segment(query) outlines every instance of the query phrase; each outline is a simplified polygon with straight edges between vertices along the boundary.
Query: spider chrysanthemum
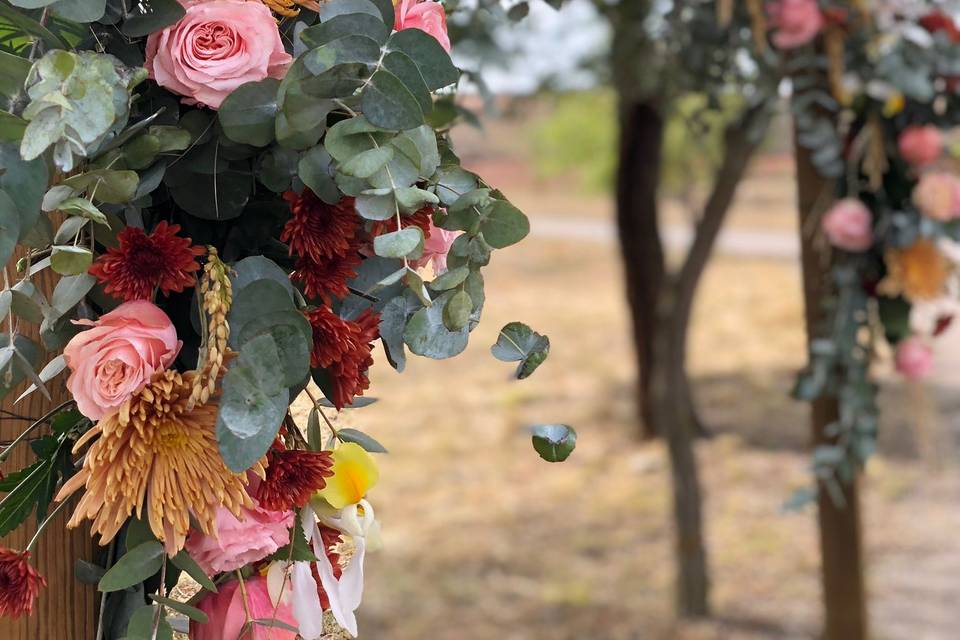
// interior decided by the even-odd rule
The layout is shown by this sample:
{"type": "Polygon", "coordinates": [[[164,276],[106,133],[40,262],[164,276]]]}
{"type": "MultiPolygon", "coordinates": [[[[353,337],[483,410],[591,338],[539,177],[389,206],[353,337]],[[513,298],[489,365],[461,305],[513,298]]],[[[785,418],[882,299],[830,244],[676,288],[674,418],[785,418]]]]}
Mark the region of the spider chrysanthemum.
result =
{"type": "Polygon", "coordinates": [[[943,295],[951,270],[950,262],[932,240],[922,239],[903,249],[889,249],[885,256],[887,275],[879,287],[880,292],[891,296],[902,295],[913,302],[934,299],[943,295]]]}
{"type": "MultiPolygon", "coordinates": [[[[114,538],[128,518],[135,513],[139,518],[145,510],[152,531],[171,556],[182,549],[193,519],[200,530],[209,535],[216,535],[216,510],[222,505],[237,516],[241,506],[251,506],[252,502],[246,491],[246,475],[230,472],[219,454],[215,432],[217,397],[188,409],[188,400],[191,394],[194,372],[183,374],[169,370],[160,374],[112,415],[102,419],[76,443],[75,452],[92,440],[81,470],[65,484],[57,499],[62,500],[82,487],[85,491],[68,525],[75,528],[85,519],[93,520],[92,531],[100,535],[100,544],[106,544],[114,538]]],[[[262,475],[262,467],[254,467],[262,475]]]]}
{"type": "Polygon", "coordinates": [[[16,619],[22,615],[28,615],[32,613],[35,601],[41,588],[46,587],[47,583],[45,578],[40,575],[30,563],[30,551],[20,552],[9,549],[0,549],[0,617],[8,617],[16,619]]]}
{"type": "Polygon", "coordinates": [[[181,292],[195,282],[195,274],[200,268],[196,258],[206,252],[203,246],[193,246],[191,239],[178,236],[180,225],[171,225],[162,220],[149,235],[137,227],[126,227],[118,235],[118,246],[110,249],[96,260],[89,270],[103,286],[107,293],[123,301],[140,300],[151,300],[157,288],[167,296],[170,292],[181,292]]]}

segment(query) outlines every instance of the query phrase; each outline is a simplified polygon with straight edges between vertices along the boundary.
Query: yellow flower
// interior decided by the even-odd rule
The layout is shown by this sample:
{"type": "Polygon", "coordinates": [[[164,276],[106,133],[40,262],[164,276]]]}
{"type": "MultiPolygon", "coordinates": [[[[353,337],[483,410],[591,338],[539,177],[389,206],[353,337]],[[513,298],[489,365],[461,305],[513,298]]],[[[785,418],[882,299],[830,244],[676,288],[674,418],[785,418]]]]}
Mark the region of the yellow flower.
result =
{"type": "Polygon", "coordinates": [[[903,94],[899,91],[895,91],[887,97],[883,109],[883,113],[884,117],[891,118],[903,111],[905,104],[905,99],[903,94]]]}
{"type": "MultiPolygon", "coordinates": [[[[76,527],[85,519],[93,520],[92,531],[100,535],[100,544],[109,544],[133,512],[140,518],[145,506],[152,533],[165,545],[167,553],[172,556],[182,549],[193,517],[203,533],[216,536],[216,511],[221,504],[237,516],[241,506],[251,506],[252,502],[245,489],[247,475],[232,473],[219,455],[215,432],[217,399],[188,408],[195,372],[165,371],[125,403],[117,413],[104,418],[76,443],[75,453],[95,438],[85,457],[83,468],[64,485],[56,499],[63,500],[83,486],[86,490],[67,526],[76,527]]],[[[263,476],[262,464],[253,468],[263,476]]]]}
{"type": "Polygon", "coordinates": [[[934,242],[928,239],[920,239],[905,249],[889,249],[884,256],[887,267],[887,275],[879,285],[878,290],[885,295],[892,296],[902,295],[914,302],[933,299],[942,295],[951,272],[951,265],[947,258],[941,253],[934,242]]]}
{"type": "Polygon", "coordinates": [[[379,479],[379,471],[373,457],[359,445],[354,443],[345,443],[331,452],[333,459],[333,476],[326,479],[326,486],[315,495],[323,499],[336,510],[359,503],[379,479]]]}

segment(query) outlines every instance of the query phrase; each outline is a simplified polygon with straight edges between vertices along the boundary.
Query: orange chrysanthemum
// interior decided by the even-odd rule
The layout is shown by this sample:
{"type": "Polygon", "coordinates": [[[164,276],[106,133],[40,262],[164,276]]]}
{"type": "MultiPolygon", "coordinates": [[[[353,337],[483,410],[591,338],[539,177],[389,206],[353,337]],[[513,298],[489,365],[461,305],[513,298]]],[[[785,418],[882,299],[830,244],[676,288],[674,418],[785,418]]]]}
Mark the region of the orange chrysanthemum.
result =
{"type": "Polygon", "coordinates": [[[8,549],[0,549],[0,617],[8,617],[16,619],[22,615],[30,615],[32,611],[40,589],[47,586],[47,582],[29,562],[30,556],[30,551],[20,552],[8,549]]]}
{"type": "Polygon", "coordinates": [[[89,268],[89,273],[97,278],[107,293],[124,301],[139,300],[151,300],[157,288],[167,296],[170,292],[181,292],[195,282],[194,273],[200,269],[196,258],[206,252],[205,247],[192,245],[191,239],[178,236],[180,226],[161,221],[149,235],[137,227],[127,227],[118,234],[118,246],[110,249],[89,268]]]}
{"type": "Polygon", "coordinates": [[[951,266],[949,261],[930,239],[921,239],[904,249],[890,249],[885,255],[887,275],[877,289],[885,295],[892,296],[902,295],[912,301],[930,300],[942,295],[951,272],[951,266]]]}
{"type": "MultiPolygon", "coordinates": [[[[215,432],[215,423],[218,410],[216,398],[188,409],[195,371],[184,374],[168,370],[158,375],[114,414],[104,418],[76,443],[75,452],[96,438],[86,455],[83,468],[64,485],[58,497],[61,501],[82,487],[86,489],[68,526],[76,528],[85,518],[93,521],[92,531],[99,534],[101,544],[106,544],[114,538],[126,520],[135,512],[139,518],[145,506],[151,530],[171,556],[182,549],[193,518],[204,534],[216,535],[216,511],[221,504],[237,516],[241,506],[253,506],[246,490],[246,475],[230,472],[219,454],[215,432]]],[[[263,476],[261,465],[253,468],[263,476]]]]}

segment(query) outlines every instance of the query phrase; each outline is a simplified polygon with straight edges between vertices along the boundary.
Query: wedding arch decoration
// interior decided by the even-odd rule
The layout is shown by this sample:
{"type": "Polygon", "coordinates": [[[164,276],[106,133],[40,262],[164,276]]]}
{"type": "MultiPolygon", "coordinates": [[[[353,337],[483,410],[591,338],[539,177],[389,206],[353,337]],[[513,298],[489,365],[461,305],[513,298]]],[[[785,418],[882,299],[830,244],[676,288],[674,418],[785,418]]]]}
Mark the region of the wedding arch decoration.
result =
{"type": "MultiPolygon", "coordinates": [[[[102,637],[170,638],[169,611],[190,617],[190,638],[320,638],[336,630],[356,637],[365,555],[379,544],[379,523],[366,492],[380,480],[375,456],[386,450],[369,434],[335,426],[327,413],[365,406],[375,342],[381,342],[389,365],[402,372],[408,354],[440,359],[462,353],[485,305],[483,269],[493,252],[523,240],[529,221],[503,194],[461,166],[447,133],[461,114],[454,100],[460,73],[451,60],[444,7],[429,0],[30,0],[0,1],[0,88],[7,109],[0,112],[0,264],[22,255],[5,270],[0,301],[0,397],[28,385],[21,398],[65,381],[71,399],[28,427],[0,455],[29,444],[37,461],[0,479],[0,535],[36,520],[36,534],[26,549],[0,549],[0,616],[29,615],[46,581],[30,564],[30,554],[59,510],[71,511],[70,528],[86,523],[109,552],[108,566],[77,569],[123,605],[105,608],[102,637]],[[174,600],[171,589],[185,572],[202,587],[190,601],[174,600]],[[309,418],[303,426],[294,422],[289,405],[302,394],[309,397],[309,418]],[[33,281],[45,269],[60,276],[54,290],[45,293],[33,281]],[[22,334],[30,324],[39,325],[39,343],[22,334]]],[[[516,378],[527,378],[547,357],[550,341],[523,323],[506,324],[491,351],[497,359],[517,363],[516,378]]],[[[571,454],[577,435],[566,425],[533,426],[532,442],[543,459],[559,462],[571,454]]]]}
{"type": "Polygon", "coordinates": [[[826,394],[839,400],[839,419],[828,428],[835,442],[817,447],[814,462],[817,477],[832,495],[841,497],[840,484],[849,481],[875,450],[878,417],[876,384],[872,370],[880,337],[893,348],[895,369],[910,380],[931,374],[936,338],[950,325],[958,309],[958,242],[960,238],[960,184],[955,153],[949,143],[951,130],[960,125],[960,29],[942,3],[916,2],[839,3],[810,0],[784,0],[774,4],[770,17],[774,44],[788,53],[786,67],[792,81],[799,144],[810,150],[815,169],[837,187],[827,198],[836,200],[821,217],[820,228],[834,251],[831,269],[833,295],[826,301],[823,325],[819,337],[811,342],[810,365],[798,381],[794,395],[809,401],[826,394]]]}

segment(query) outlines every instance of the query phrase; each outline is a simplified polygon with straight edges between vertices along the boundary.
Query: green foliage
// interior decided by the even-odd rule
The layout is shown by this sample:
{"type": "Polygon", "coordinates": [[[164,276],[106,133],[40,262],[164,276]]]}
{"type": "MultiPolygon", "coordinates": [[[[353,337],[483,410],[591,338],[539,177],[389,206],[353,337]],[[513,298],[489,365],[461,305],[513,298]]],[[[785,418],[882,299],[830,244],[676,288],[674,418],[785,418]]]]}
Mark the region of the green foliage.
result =
{"type": "Polygon", "coordinates": [[[533,446],[542,459],[548,462],[562,462],[566,460],[576,447],[577,434],[573,428],[562,424],[544,424],[531,427],[533,446]]]}
{"type": "Polygon", "coordinates": [[[491,348],[491,352],[497,359],[508,362],[519,362],[516,374],[516,379],[523,379],[529,377],[547,358],[549,354],[550,344],[549,338],[534,331],[525,324],[518,322],[512,322],[502,328],[497,341],[491,348]]]}
{"type": "Polygon", "coordinates": [[[119,591],[138,584],[157,573],[162,567],[166,557],[163,545],[156,541],[146,541],[132,548],[125,554],[104,574],[98,585],[98,590],[104,592],[119,591]]]}

